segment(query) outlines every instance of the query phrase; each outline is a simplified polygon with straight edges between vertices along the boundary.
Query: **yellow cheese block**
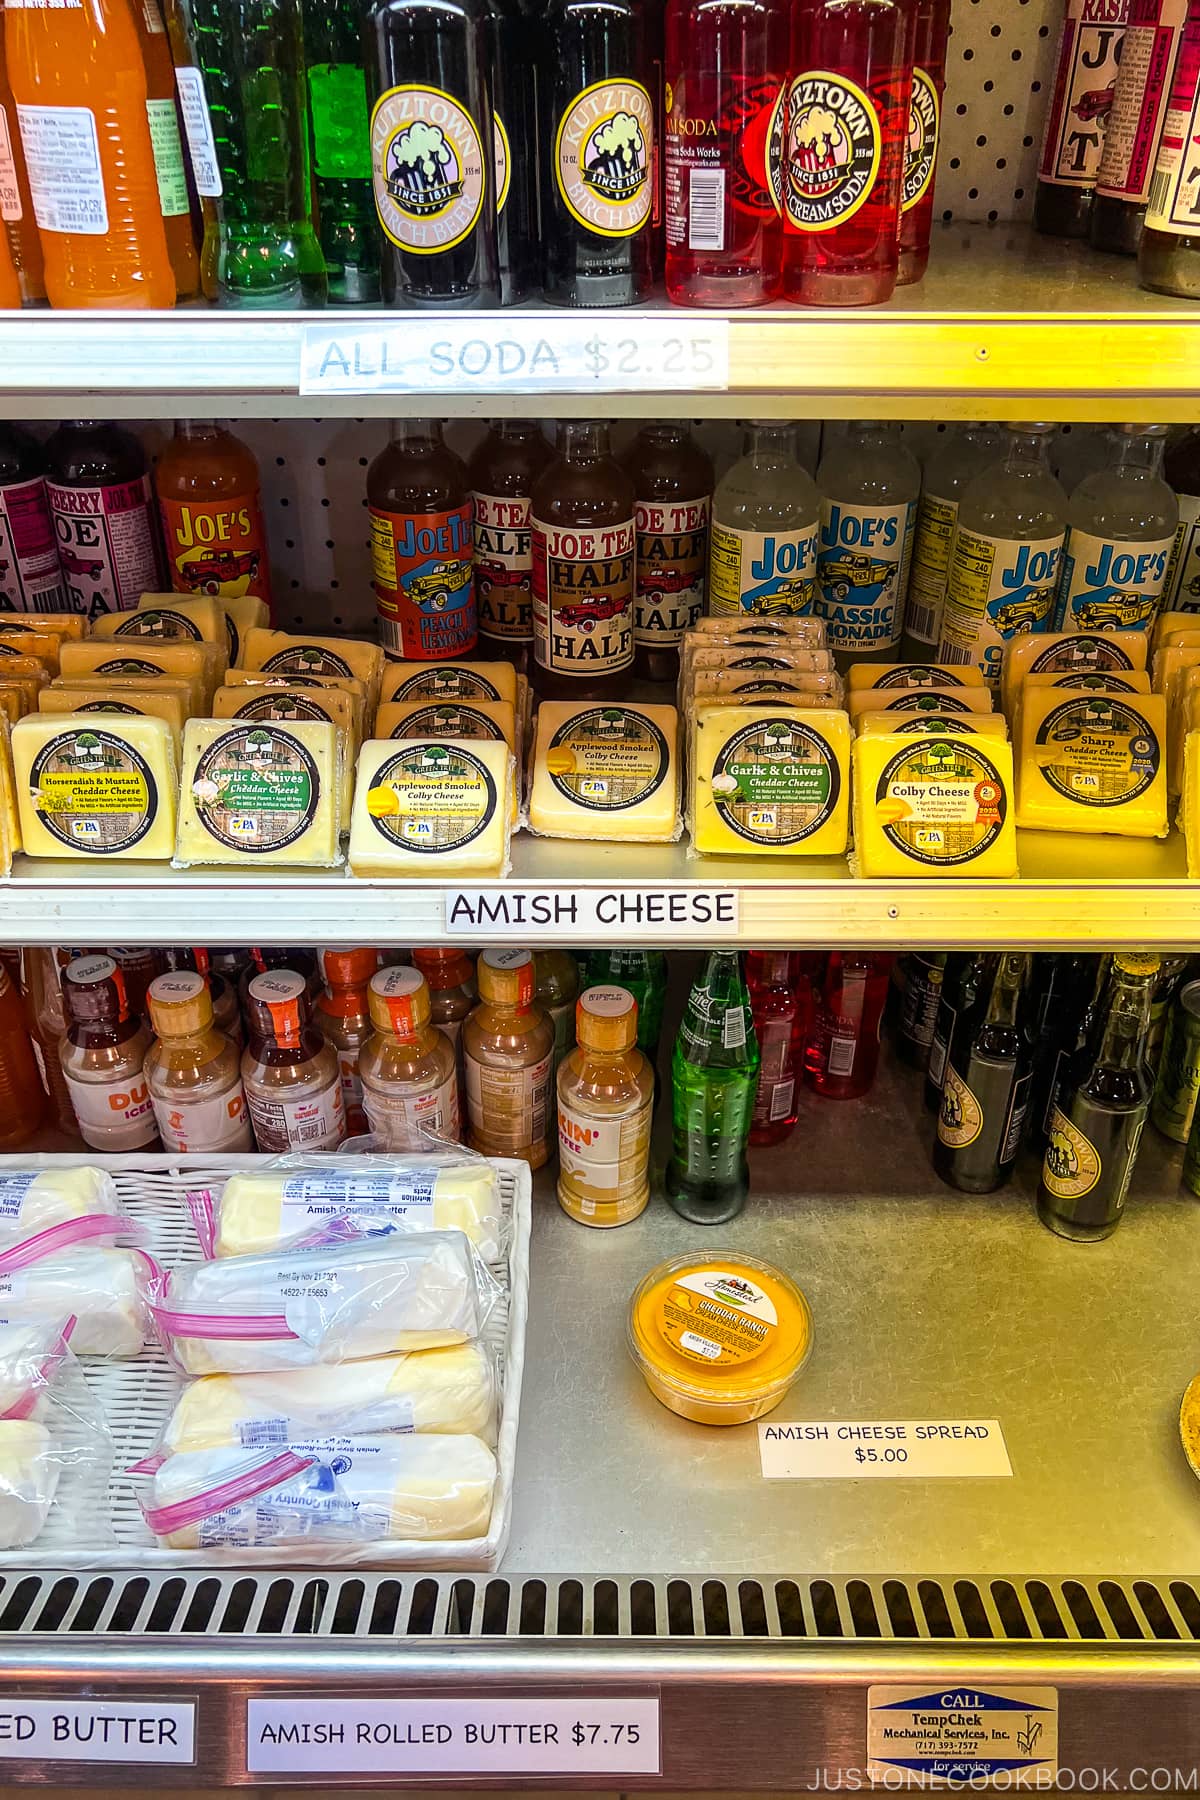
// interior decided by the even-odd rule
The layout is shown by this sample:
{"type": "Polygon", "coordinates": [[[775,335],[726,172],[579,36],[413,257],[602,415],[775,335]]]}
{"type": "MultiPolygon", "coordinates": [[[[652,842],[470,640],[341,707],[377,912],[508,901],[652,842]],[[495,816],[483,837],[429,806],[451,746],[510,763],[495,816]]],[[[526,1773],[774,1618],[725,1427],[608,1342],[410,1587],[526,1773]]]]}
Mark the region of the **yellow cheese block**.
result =
{"type": "Polygon", "coordinates": [[[1174,632],[1181,630],[1194,630],[1200,628],[1200,611],[1169,610],[1159,613],[1153,623],[1151,634],[1151,649],[1157,651],[1174,632]]]}
{"type": "Polygon", "coordinates": [[[264,674],[262,671],[231,667],[226,672],[223,685],[227,687],[253,687],[257,688],[282,687],[315,689],[328,688],[350,693],[363,702],[365,716],[368,691],[366,683],[353,676],[264,674]]]}
{"type": "Polygon", "coordinates": [[[141,640],[130,644],[90,639],[82,643],[65,642],[60,653],[60,673],[63,678],[86,677],[94,679],[97,675],[132,675],[153,679],[161,675],[195,682],[205,706],[218,683],[218,673],[213,661],[215,646],[197,643],[175,641],[159,642],[141,640]]]}
{"type": "Polygon", "coordinates": [[[58,673],[61,637],[30,628],[21,632],[7,633],[0,637],[0,671],[8,658],[27,657],[42,663],[50,675],[58,673]]]}
{"type": "Polygon", "coordinates": [[[252,628],[267,628],[270,623],[269,609],[264,601],[252,595],[220,596],[219,602],[225,614],[225,623],[229,661],[231,667],[239,662],[245,637],[252,628]]]}
{"type": "Polygon", "coordinates": [[[1020,709],[1017,820],[1024,827],[1143,837],[1164,837],[1168,829],[1166,765],[1166,703],[1160,695],[1128,696],[1074,690],[1025,688],[1020,709]]]}
{"type": "Polygon", "coordinates": [[[5,683],[0,676],[0,714],[10,725],[29,711],[38,709],[27,704],[27,688],[21,683],[5,683]]]}
{"type": "Polygon", "coordinates": [[[532,830],[550,837],[668,843],[680,835],[679,800],[678,713],[666,705],[585,705],[569,702],[542,702],[537,715],[529,821],[532,830]]]}
{"type": "Polygon", "coordinates": [[[894,691],[860,690],[847,694],[846,702],[851,720],[854,724],[867,713],[877,711],[970,714],[987,714],[993,710],[992,691],[985,684],[980,686],[947,687],[924,689],[902,689],[894,691]]]}
{"type": "Polygon", "coordinates": [[[831,671],[835,666],[832,653],[826,649],[800,645],[793,647],[776,643],[731,645],[701,641],[689,646],[686,654],[681,660],[681,667],[688,676],[701,670],[722,670],[831,671]]]}
{"type": "Polygon", "coordinates": [[[1200,665],[1200,644],[1193,646],[1169,644],[1155,652],[1151,671],[1153,691],[1162,695],[1172,704],[1186,672],[1200,665]]]}
{"type": "Polygon", "coordinates": [[[953,688],[963,686],[979,687],[984,685],[983,673],[977,666],[969,664],[951,666],[924,662],[852,664],[848,676],[849,691],[853,692],[877,688],[953,688]]]}
{"type": "Polygon", "coordinates": [[[1200,730],[1190,730],[1186,738],[1182,795],[1179,812],[1179,824],[1185,835],[1188,877],[1200,880],[1200,730]]]}
{"type": "Polygon", "coordinates": [[[753,665],[749,667],[694,668],[686,682],[681,684],[687,703],[710,694],[734,693],[743,691],[755,681],[770,681],[794,690],[824,695],[835,695],[840,701],[844,694],[844,686],[841,676],[834,670],[816,671],[753,665]]]}
{"type": "Polygon", "coordinates": [[[1005,646],[1001,677],[1001,698],[1003,709],[1011,715],[1022,681],[1031,674],[1066,674],[1086,670],[1119,673],[1147,669],[1149,644],[1145,632],[1093,633],[1073,632],[1023,634],[1010,639],[1005,646]]]}
{"type": "Polygon", "coordinates": [[[753,639],[764,641],[790,640],[817,648],[825,647],[827,640],[825,620],[811,615],[792,615],[771,620],[753,617],[740,618],[728,615],[706,615],[698,619],[684,635],[683,644],[685,648],[694,639],[735,641],[753,639]]]}
{"type": "Polygon", "coordinates": [[[512,775],[507,744],[485,740],[413,740],[369,739],[360,750],[350,833],[349,864],[354,875],[372,878],[399,876],[438,881],[447,873],[503,874],[508,868],[509,812],[505,801],[512,775]]]}
{"type": "Polygon", "coordinates": [[[412,700],[382,703],[377,711],[373,734],[375,738],[411,739],[415,738],[482,739],[505,742],[514,758],[513,767],[511,822],[514,830],[519,822],[518,773],[522,765],[522,741],[515,709],[506,701],[479,701],[475,702],[412,700]]]}
{"type": "Polygon", "coordinates": [[[96,624],[105,626],[103,632],[93,629],[93,636],[206,642],[216,645],[228,654],[228,637],[223,606],[219,599],[207,595],[193,596],[170,592],[162,593],[146,592],[141,595],[133,613],[107,615],[96,624]]]}
{"type": "Polygon", "coordinates": [[[177,866],[205,863],[234,864],[265,869],[281,865],[329,866],[339,861],[340,799],[341,776],[337,727],[325,721],[290,724],[194,717],[185,727],[178,836],[174,859],[177,866]]]}
{"type": "Polygon", "coordinates": [[[22,839],[28,855],[50,857],[92,856],[139,860],[169,859],[174,839],[178,777],[173,734],[164,719],[141,716],[30,713],[12,728],[12,747],[22,839]]]}
{"type": "Polygon", "coordinates": [[[862,734],[853,745],[855,857],[859,874],[867,878],[948,876],[953,878],[1008,879],[1018,874],[1013,793],[1013,753],[1011,744],[994,738],[937,737],[862,734]]]}
{"type": "Polygon", "coordinates": [[[73,613],[47,613],[38,612],[0,615],[0,637],[18,634],[31,629],[58,637],[79,640],[87,635],[87,620],[84,615],[73,613]]]}
{"type": "Polygon", "coordinates": [[[65,687],[53,684],[42,690],[38,700],[38,710],[43,713],[100,713],[161,718],[171,727],[177,753],[187,713],[186,701],[177,684],[147,682],[143,687],[115,690],[100,681],[93,685],[65,687]]]}
{"type": "Polygon", "coordinates": [[[253,627],[246,633],[242,648],[242,666],[247,669],[286,675],[328,674],[356,678],[363,682],[371,705],[377,704],[385,660],[383,651],[378,645],[348,638],[299,635],[253,627]]]}
{"type": "Polygon", "coordinates": [[[1034,673],[1025,677],[1020,691],[1051,687],[1070,688],[1081,691],[1148,694],[1152,691],[1149,673],[1142,669],[1119,673],[1095,669],[1064,673],[1034,673]]]}
{"type": "Polygon", "coordinates": [[[1007,739],[1009,735],[1007,719],[1000,713],[932,713],[905,711],[891,712],[879,711],[861,714],[855,723],[859,735],[910,735],[917,734],[953,736],[983,736],[1007,739]]]}
{"type": "Polygon", "coordinates": [[[11,867],[12,859],[23,847],[16,797],[16,790],[9,732],[5,726],[0,732],[0,870],[7,875],[11,867]]]}
{"type": "Polygon", "coordinates": [[[342,732],[340,817],[343,822],[349,818],[353,784],[353,774],[362,728],[363,703],[359,697],[338,689],[273,685],[259,690],[235,686],[219,688],[213,698],[213,715],[218,718],[235,718],[256,721],[328,721],[342,732]]]}
{"type": "MultiPolygon", "coordinates": [[[[1185,776],[1185,749],[1187,740],[1193,732],[1200,731],[1200,686],[1186,686],[1177,692],[1175,702],[1168,710],[1168,788],[1170,795],[1181,795],[1185,776]]],[[[1187,674],[1200,676],[1200,669],[1187,674]]]]}
{"type": "Polygon", "coordinates": [[[723,688],[715,692],[706,691],[687,698],[683,710],[689,725],[698,707],[707,707],[779,704],[825,710],[845,710],[845,696],[840,678],[836,678],[836,686],[829,688],[806,686],[805,678],[765,677],[739,682],[730,690],[723,688]]]}
{"type": "MultiPolygon", "coordinates": [[[[36,709],[37,693],[51,680],[51,673],[47,665],[38,657],[10,653],[0,655],[0,680],[20,686],[27,696],[30,710],[36,709]]],[[[10,643],[17,640],[5,640],[10,643]]]]}
{"type": "Polygon", "coordinates": [[[690,737],[691,826],[694,848],[703,854],[837,855],[845,852],[849,825],[850,721],[844,712],[764,705],[735,708],[699,706],[690,737]]]}
{"type": "Polygon", "coordinates": [[[61,676],[51,685],[54,691],[73,692],[90,699],[99,694],[111,694],[118,702],[152,688],[179,696],[185,719],[205,710],[203,684],[199,679],[165,676],[156,672],[150,675],[118,674],[107,673],[97,676],[61,676]]]}
{"type": "MultiPolygon", "coordinates": [[[[222,627],[220,639],[216,640],[158,627],[172,622],[164,613],[149,611],[143,613],[135,611],[105,615],[95,622],[89,645],[108,643],[138,659],[142,654],[143,646],[170,648],[179,646],[198,651],[204,659],[203,682],[208,700],[223,679],[227,666],[226,638],[222,627]]],[[[204,602],[215,609],[215,602],[204,602]]]]}
{"type": "Polygon", "coordinates": [[[383,702],[423,699],[504,700],[516,706],[519,698],[516,670],[508,662],[458,661],[451,663],[387,662],[380,695],[383,702]]]}

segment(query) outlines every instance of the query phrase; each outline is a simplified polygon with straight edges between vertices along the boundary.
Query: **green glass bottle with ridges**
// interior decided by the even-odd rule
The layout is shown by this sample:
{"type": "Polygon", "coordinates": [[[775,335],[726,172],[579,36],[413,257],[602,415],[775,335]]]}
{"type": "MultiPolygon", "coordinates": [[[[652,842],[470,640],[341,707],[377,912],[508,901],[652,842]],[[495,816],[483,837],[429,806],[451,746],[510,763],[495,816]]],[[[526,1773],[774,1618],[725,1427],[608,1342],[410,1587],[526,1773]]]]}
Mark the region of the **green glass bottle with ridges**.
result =
{"type": "Polygon", "coordinates": [[[673,1148],[666,1174],[666,1194],[673,1208],[689,1221],[721,1225],[741,1212],[750,1185],[746,1153],[752,1119],[760,1061],[748,994],[736,951],[710,951],[690,994],[674,1048],[672,1067],[673,1148]]]}

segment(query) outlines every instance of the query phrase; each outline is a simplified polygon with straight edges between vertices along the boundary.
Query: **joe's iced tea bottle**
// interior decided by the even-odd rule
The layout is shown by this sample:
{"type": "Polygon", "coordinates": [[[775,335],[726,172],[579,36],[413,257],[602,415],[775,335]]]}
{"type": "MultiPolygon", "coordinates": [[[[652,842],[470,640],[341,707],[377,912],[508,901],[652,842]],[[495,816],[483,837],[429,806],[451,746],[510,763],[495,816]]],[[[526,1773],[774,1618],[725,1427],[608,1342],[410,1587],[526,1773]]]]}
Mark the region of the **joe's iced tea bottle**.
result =
{"type": "Polygon", "coordinates": [[[469,469],[474,515],[475,583],[478,615],[478,655],[511,661],[520,673],[529,674],[533,640],[532,557],[530,526],[530,497],[534,481],[554,454],[535,420],[497,420],[471,459],[469,469]]]}
{"type": "Polygon", "coordinates": [[[634,491],[632,482],[612,456],[607,422],[570,420],[558,422],[555,457],[536,480],[531,498],[534,613],[534,684],[541,696],[550,699],[616,699],[626,695],[633,656],[633,596],[635,557],[634,491]]]}
{"type": "Polygon", "coordinates": [[[684,633],[704,611],[709,545],[709,528],[714,477],[712,462],[684,424],[675,422],[645,423],[622,462],[634,485],[636,541],[634,628],[634,675],[659,682],[678,679],[679,647],[684,633]]]}

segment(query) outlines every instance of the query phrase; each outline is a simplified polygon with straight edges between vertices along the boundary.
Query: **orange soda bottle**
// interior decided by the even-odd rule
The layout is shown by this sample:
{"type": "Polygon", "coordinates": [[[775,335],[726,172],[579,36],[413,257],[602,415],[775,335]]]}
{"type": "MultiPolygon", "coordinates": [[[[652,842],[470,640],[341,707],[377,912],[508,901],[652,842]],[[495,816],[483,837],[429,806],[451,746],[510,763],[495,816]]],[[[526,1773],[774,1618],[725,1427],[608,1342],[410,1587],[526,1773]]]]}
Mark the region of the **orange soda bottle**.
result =
{"type": "Polygon", "coordinates": [[[22,302],[20,284],[13,260],[10,243],[6,234],[0,234],[0,308],[7,310],[20,308],[22,302]]]}
{"type": "Polygon", "coordinates": [[[9,79],[16,100],[22,140],[44,255],[47,294],[53,306],[72,308],[168,308],[174,305],[176,284],[167,246],[147,112],[148,88],[136,23],[128,0],[88,0],[62,9],[7,0],[5,37],[9,79]]]}
{"type": "Polygon", "coordinates": [[[20,285],[22,300],[27,303],[46,299],[43,254],[34,211],[15,105],[8,78],[3,45],[4,13],[0,4],[0,215],[20,285]]]}
{"type": "Polygon", "coordinates": [[[175,70],[166,28],[158,0],[131,0],[134,21],[138,31],[148,89],[147,112],[168,252],[175,278],[177,301],[196,297],[200,287],[200,273],[175,93],[175,70]]]}
{"type": "Polygon", "coordinates": [[[48,1110],[47,1096],[39,1074],[29,1034],[24,999],[4,964],[0,962],[0,1151],[10,1150],[28,1142],[45,1123],[48,1110]]]}

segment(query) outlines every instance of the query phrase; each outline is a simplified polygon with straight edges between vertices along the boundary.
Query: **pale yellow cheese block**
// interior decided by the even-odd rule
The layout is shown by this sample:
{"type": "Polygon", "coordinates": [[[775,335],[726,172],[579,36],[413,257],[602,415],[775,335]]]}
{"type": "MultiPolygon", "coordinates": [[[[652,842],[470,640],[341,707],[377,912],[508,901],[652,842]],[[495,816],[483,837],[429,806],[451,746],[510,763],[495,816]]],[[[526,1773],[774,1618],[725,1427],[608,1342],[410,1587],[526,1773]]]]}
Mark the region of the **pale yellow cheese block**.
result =
{"type": "Polygon", "coordinates": [[[519,822],[519,771],[522,765],[522,742],[516,710],[508,701],[479,701],[475,702],[411,700],[382,703],[377,710],[373,734],[375,738],[411,739],[415,738],[486,739],[505,742],[513,756],[511,823],[515,831],[519,822]]]}
{"type": "Polygon", "coordinates": [[[1174,632],[1200,629],[1200,612],[1194,611],[1170,610],[1161,612],[1154,620],[1151,632],[1151,649],[1157,651],[1174,632]]]}
{"type": "Polygon", "coordinates": [[[238,596],[219,596],[219,602],[226,616],[227,649],[231,668],[239,662],[243,643],[248,632],[254,627],[265,628],[271,623],[269,609],[265,602],[255,596],[242,595],[238,596]]]}
{"type": "Polygon", "coordinates": [[[37,706],[30,707],[28,703],[27,690],[23,683],[6,683],[0,677],[0,714],[8,724],[14,723],[28,711],[37,710],[37,706]]]}
{"type": "Polygon", "coordinates": [[[1190,730],[1186,736],[1182,790],[1179,814],[1179,824],[1185,835],[1188,877],[1200,880],[1200,730],[1190,730]]]}
{"type": "Polygon", "coordinates": [[[984,685],[983,673],[976,665],[968,664],[952,666],[926,662],[854,664],[849,668],[848,683],[850,692],[879,688],[883,689],[979,687],[984,685]]]}
{"type": "Polygon", "coordinates": [[[1017,821],[1022,827],[1141,837],[1164,837],[1168,831],[1166,703],[1161,695],[1119,695],[1084,690],[1025,688],[1021,698],[1017,773],[1017,821]]]}
{"type": "Polygon", "coordinates": [[[159,674],[198,683],[202,704],[206,705],[220,678],[213,657],[219,654],[213,645],[176,641],[140,641],[129,644],[90,639],[80,643],[65,642],[60,653],[60,675],[65,678],[128,674],[152,679],[159,674]]]}
{"type": "Polygon", "coordinates": [[[97,623],[105,625],[104,633],[93,630],[93,636],[124,637],[209,642],[223,649],[228,657],[228,638],[222,601],[209,595],[187,595],[171,592],[146,592],[141,595],[133,613],[107,615],[97,623]]]}
{"type": "Polygon", "coordinates": [[[1009,735],[1008,720],[1000,713],[957,713],[893,712],[880,711],[861,714],[855,723],[859,735],[911,735],[916,734],[956,736],[981,736],[1007,739],[1009,735]]]}
{"type": "Polygon", "coordinates": [[[551,837],[642,842],[669,842],[680,836],[678,711],[671,706],[587,704],[543,701],[537,715],[528,823],[535,832],[551,837]]]}
{"type": "Polygon", "coordinates": [[[1151,669],[1153,691],[1164,696],[1169,706],[1173,703],[1186,672],[1200,665],[1200,643],[1194,646],[1169,644],[1155,652],[1151,669]]]}
{"type": "Polygon", "coordinates": [[[1152,691],[1149,673],[1143,669],[1123,672],[1090,670],[1062,673],[1038,673],[1026,675],[1022,683],[1021,691],[1043,688],[1071,688],[1077,691],[1148,694],[1152,691]]]}
{"type": "Polygon", "coordinates": [[[844,711],[766,705],[737,708],[698,706],[689,740],[690,800],[689,819],[694,847],[700,854],[839,855],[846,851],[850,794],[850,721],[844,711]]]}
{"type": "Polygon", "coordinates": [[[919,711],[981,714],[985,715],[993,710],[993,697],[990,689],[985,685],[973,686],[890,690],[861,690],[846,694],[846,706],[853,724],[868,712],[885,711],[910,713],[919,711]]]}
{"type": "Polygon", "coordinates": [[[21,832],[26,852],[32,856],[164,860],[169,858],[174,841],[178,779],[174,740],[170,726],[161,718],[107,714],[30,714],[12,727],[12,746],[21,832]]]}
{"type": "Polygon", "coordinates": [[[691,639],[724,639],[732,642],[740,639],[777,640],[789,639],[819,648],[826,646],[827,636],[825,621],[813,615],[793,615],[771,619],[752,617],[739,618],[734,615],[706,615],[696,620],[684,637],[685,647],[691,639]]]}
{"type": "MultiPolygon", "coordinates": [[[[133,611],[106,615],[96,621],[89,643],[93,645],[107,643],[135,658],[141,657],[144,647],[186,647],[200,651],[204,659],[203,681],[207,702],[225,675],[228,656],[223,621],[219,640],[174,631],[144,629],[143,620],[156,625],[166,619],[162,613],[133,611]]],[[[215,608],[215,602],[206,602],[215,608]]]]}
{"type": "Polygon", "coordinates": [[[854,814],[854,857],[857,873],[866,878],[887,877],[1009,879],[1018,874],[1013,787],[1013,752],[1010,743],[995,738],[938,737],[861,734],[853,744],[854,814]]]}
{"type": "Polygon", "coordinates": [[[505,800],[512,777],[508,744],[482,740],[371,740],[360,751],[350,832],[349,863],[353,874],[366,877],[402,876],[437,881],[450,872],[501,876],[508,867],[509,810],[505,800]]]}
{"type": "Polygon", "coordinates": [[[43,713],[98,713],[155,717],[163,719],[171,728],[177,755],[184,725],[188,716],[186,701],[177,684],[147,682],[143,687],[114,690],[101,680],[91,687],[62,687],[54,683],[42,690],[38,700],[38,710],[43,713]]]}
{"type": "Polygon", "coordinates": [[[367,685],[356,677],[346,677],[331,675],[298,675],[266,674],[259,670],[248,670],[232,666],[226,672],[223,685],[227,687],[252,687],[262,689],[277,687],[313,689],[334,689],[354,695],[363,703],[364,715],[367,702],[367,685]]]}
{"type": "MultiPolygon", "coordinates": [[[[1182,793],[1185,770],[1185,750],[1187,739],[1193,732],[1200,731],[1200,686],[1185,686],[1177,691],[1175,701],[1168,711],[1168,788],[1170,794],[1177,796],[1182,793]]],[[[1200,669],[1186,673],[1200,676],[1200,669]]]]}
{"type": "Polygon", "coordinates": [[[10,636],[33,628],[39,632],[52,634],[60,639],[69,638],[78,641],[87,635],[87,618],[81,614],[61,612],[51,613],[10,614],[0,615],[0,636],[10,636]]]}
{"type": "Polygon", "coordinates": [[[13,856],[22,849],[22,837],[16,795],[16,788],[9,731],[6,723],[0,730],[0,866],[5,874],[10,870],[13,856]]]}
{"type": "Polygon", "coordinates": [[[174,861],[180,867],[206,862],[264,869],[282,865],[329,866],[339,862],[340,778],[338,727],[328,722],[277,723],[194,717],[185,727],[178,835],[174,861]]]}
{"type": "Polygon", "coordinates": [[[12,655],[0,655],[0,680],[21,691],[26,711],[36,710],[38,693],[52,679],[47,665],[37,657],[12,655]]]}
{"type": "Polygon", "coordinates": [[[689,728],[698,707],[765,705],[779,704],[825,710],[845,710],[845,697],[840,678],[833,689],[805,686],[804,678],[762,677],[751,681],[741,682],[731,690],[702,693],[685,699],[683,710],[689,728]]]}
{"type": "Polygon", "coordinates": [[[1149,641],[1146,632],[1114,632],[1102,633],[1073,631],[1023,634],[1010,639],[1005,646],[1001,674],[1001,703],[1005,712],[1012,714],[1022,682],[1030,674],[1068,674],[1075,671],[1094,670],[1118,673],[1145,670],[1148,664],[1149,641]]]}
{"type": "Polygon", "coordinates": [[[213,715],[218,718],[289,721],[324,720],[333,723],[342,733],[340,816],[343,822],[349,818],[357,750],[361,739],[363,704],[360,697],[339,689],[271,685],[267,688],[249,689],[236,686],[219,688],[213,698],[213,715]]]}
{"type": "Polygon", "coordinates": [[[517,706],[519,700],[516,670],[510,662],[469,661],[433,663],[390,661],[386,664],[380,696],[382,702],[424,699],[502,700],[517,706]]]}
{"type": "Polygon", "coordinates": [[[185,718],[205,711],[203,684],[198,678],[171,677],[155,672],[141,675],[108,673],[94,676],[61,676],[51,684],[54,691],[75,692],[90,699],[99,694],[110,694],[119,702],[131,695],[154,689],[179,696],[185,718]]]}
{"type": "Polygon", "coordinates": [[[377,645],[356,639],[292,634],[253,627],[245,635],[242,647],[242,666],[247,669],[287,675],[326,674],[355,677],[364,683],[369,704],[377,704],[385,660],[383,650],[377,645]]]}

